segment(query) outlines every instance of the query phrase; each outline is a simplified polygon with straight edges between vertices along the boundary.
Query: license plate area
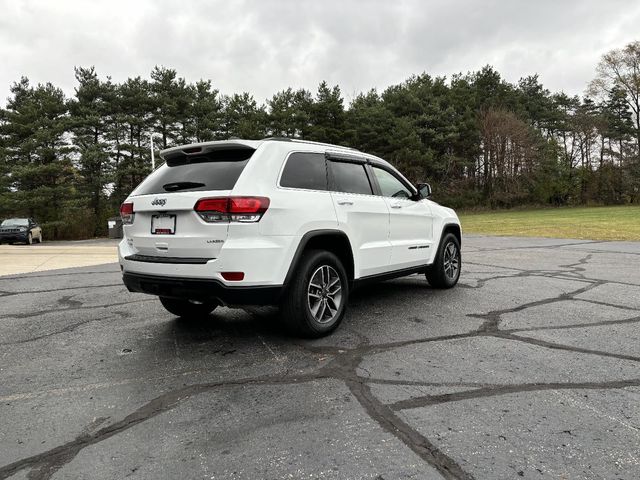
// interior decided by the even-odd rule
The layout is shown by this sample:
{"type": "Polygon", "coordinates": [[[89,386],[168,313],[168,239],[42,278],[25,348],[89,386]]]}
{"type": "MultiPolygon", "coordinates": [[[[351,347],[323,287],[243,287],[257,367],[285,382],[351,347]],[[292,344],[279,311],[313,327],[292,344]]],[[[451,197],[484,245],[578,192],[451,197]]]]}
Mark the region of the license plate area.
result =
{"type": "Polygon", "coordinates": [[[151,216],[151,233],[155,235],[171,235],[175,234],[176,226],[176,215],[168,214],[159,214],[151,216]]]}

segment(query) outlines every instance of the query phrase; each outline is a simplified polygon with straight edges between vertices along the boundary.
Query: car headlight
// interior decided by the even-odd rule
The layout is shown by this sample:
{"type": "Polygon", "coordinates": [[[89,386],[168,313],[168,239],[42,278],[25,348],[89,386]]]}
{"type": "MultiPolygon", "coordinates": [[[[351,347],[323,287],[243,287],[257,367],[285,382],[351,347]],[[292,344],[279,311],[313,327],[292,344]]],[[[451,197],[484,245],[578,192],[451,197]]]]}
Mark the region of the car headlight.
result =
{"type": "Polygon", "coordinates": [[[25,232],[28,230],[24,227],[20,227],[19,231],[21,232],[25,232]]]}

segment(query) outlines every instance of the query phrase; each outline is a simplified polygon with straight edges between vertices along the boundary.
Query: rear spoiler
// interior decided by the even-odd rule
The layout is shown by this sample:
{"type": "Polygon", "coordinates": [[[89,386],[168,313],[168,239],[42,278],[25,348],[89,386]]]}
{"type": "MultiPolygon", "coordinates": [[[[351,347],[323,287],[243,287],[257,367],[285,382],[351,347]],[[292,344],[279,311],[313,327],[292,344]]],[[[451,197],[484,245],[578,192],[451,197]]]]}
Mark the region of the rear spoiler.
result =
{"type": "Polygon", "coordinates": [[[168,158],[172,158],[177,154],[182,156],[206,154],[218,150],[256,150],[260,143],[259,141],[243,140],[226,140],[224,141],[216,141],[190,144],[186,145],[178,146],[162,150],[159,154],[162,159],[166,161],[168,158]]]}
{"type": "Polygon", "coordinates": [[[218,142],[212,142],[186,145],[167,149],[160,152],[160,157],[170,166],[181,165],[191,163],[199,163],[211,161],[222,160],[231,161],[235,160],[240,161],[250,158],[253,154],[257,146],[245,141],[220,141],[218,142]],[[215,155],[218,151],[221,155],[215,155]]]}

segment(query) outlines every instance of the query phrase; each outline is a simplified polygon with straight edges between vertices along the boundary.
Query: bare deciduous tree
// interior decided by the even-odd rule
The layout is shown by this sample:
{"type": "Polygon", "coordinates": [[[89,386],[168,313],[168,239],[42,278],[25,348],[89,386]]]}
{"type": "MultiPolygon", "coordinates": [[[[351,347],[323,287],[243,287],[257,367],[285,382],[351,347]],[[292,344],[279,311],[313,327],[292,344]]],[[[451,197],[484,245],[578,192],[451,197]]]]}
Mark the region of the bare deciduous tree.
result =
{"type": "Polygon", "coordinates": [[[591,82],[589,89],[592,94],[603,96],[609,95],[613,90],[617,88],[625,92],[627,104],[632,111],[637,145],[640,153],[640,41],[634,41],[623,48],[610,51],[603,56],[597,68],[597,77],[591,82]]]}

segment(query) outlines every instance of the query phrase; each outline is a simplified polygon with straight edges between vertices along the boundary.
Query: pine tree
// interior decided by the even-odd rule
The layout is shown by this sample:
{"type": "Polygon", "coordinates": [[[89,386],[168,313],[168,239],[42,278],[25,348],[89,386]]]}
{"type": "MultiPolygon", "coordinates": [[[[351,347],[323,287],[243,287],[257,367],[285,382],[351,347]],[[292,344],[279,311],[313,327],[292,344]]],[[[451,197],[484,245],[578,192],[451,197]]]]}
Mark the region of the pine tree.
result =
{"type": "Polygon", "coordinates": [[[211,80],[199,80],[193,88],[193,102],[189,109],[188,115],[191,128],[191,135],[194,141],[198,142],[209,141],[220,138],[221,134],[222,106],[218,90],[212,88],[211,80]]]}
{"type": "Polygon", "coordinates": [[[313,104],[311,118],[312,126],[310,134],[311,140],[336,144],[342,144],[344,140],[344,133],[346,125],[346,116],[340,89],[337,85],[332,88],[324,81],[319,85],[315,103],[313,104]]]}
{"type": "MultiPolygon", "coordinates": [[[[153,132],[155,108],[155,100],[151,95],[150,83],[137,76],[120,85],[117,91],[117,114],[119,118],[118,124],[121,130],[120,154],[122,158],[118,163],[118,168],[115,180],[115,191],[120,202],[151,172],[150,147],[149,137],[153,132]]],[[[168,130],[164,133],[168,135],[168,130]]]]}
{"type": "Polygon", "coordinates": [[[94,235],[106,234],[104,207],[106,206],[106,188],[110,181],[111,169],[110,146],[107,140],[107,130],[111,114],[110,95],[111,85],[109,81],[105,83],[98,78],[94,66],[90,68],[76,68],[75,72],[78,85],[75,90],[75,98],[69,102],[70,114],[70,128],[74,135],[73,140],[74,151],[77,156],[77,163],[80,175],[79,192],[85,199],[96,220],[94,235]]]}
{"type": "Polygon", "coordinates": [[[245,92],[242,94],[235,94],[230,97],[224,97],[223,118],[223,125],[222,130],[225,138],[259,139],[264,137],[266,133],[266,112],[264,108],[258,105],[253,96],[245,92]]]}
{"type": "Polygon", "coordinates": [[[13,215],[21,215],[37,218],[42,224],[48,237],[62,237],[71,234],[72,213],[77,192],[75,188],[76,172],[70,157],[70,148],[65,133],[69,127],[69,121],[67,103],[62,91],[49,83],[32,87],[27,78],[23,77],[20,81],[13,84],[7,107],[2,113],[3,121],[0,132],[3,139],[5,160],[10,170],[9,191],[2,192],[0,202],[3,210],[13,215]]]}

